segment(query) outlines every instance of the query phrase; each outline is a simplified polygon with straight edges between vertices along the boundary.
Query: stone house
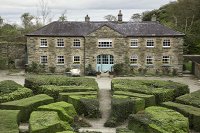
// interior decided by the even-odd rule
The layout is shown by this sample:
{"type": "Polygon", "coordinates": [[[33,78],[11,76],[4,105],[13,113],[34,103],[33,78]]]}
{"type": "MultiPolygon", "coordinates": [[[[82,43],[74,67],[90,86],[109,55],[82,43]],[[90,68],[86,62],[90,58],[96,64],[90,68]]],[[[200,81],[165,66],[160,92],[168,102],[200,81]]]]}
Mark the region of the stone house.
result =
{"type": "Polygon", "coordinates": [[[55,67],[57,72],[63,72],[67,68],[77,67],[81,69],[83,75],[86,67],[90,64],[96,71],[104,72],[107,71],[112,71],[112,66],[118,63],[122,63],[128,58],[130,65],[136,69],[148,67],[149,70],[153,70],[160,69],[165,66],[173,68],[177,68],[180,73],[182,72],[183,58],[183,38],[184,34],[165,27],[155,20],[147,22],[124,22],[122,19],[123,16],[120,10],[118,17],[118,21],[114,22],[102,21],[90,21],[88,14],[85,18],[85,22],[67,21],[63,22],[55,21],[39,29],[32,33],[27,34],[28,64],[34,61],[34,62],[44,64],[48,67],[55,67]]]}

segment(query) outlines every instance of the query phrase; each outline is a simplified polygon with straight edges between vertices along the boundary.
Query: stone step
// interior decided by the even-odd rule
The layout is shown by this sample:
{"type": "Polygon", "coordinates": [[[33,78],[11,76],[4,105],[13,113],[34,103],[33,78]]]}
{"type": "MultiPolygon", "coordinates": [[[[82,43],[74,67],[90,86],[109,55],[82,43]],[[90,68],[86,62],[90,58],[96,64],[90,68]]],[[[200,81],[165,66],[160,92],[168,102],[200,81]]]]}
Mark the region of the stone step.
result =
{"type": "Polygon", "coordinates": [[[29,123],[20,123],[19,126],[19,132],[22,133],[29,133],[29,123]]]}

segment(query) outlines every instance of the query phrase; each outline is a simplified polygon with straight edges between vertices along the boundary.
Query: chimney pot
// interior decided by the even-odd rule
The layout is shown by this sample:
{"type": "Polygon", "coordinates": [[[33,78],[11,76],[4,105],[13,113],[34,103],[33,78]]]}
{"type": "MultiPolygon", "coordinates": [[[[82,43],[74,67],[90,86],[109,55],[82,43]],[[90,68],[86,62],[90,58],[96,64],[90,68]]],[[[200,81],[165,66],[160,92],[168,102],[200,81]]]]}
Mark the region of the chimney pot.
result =
{"type": "Polygon", "coordinates": [[[90,17],[87,15],[86,14],[85,21],[86,22],[90,22],[90,17]]]}
{"type": "Polygon", "coordinates": [[[157,17],[156,14],[153,14],[151,20],[151,21],[156,22],[157,21],[157,17]]]}
{"type": "Polygon", "coordinates": [[[121,10],[119,10],[118,18],[118,22],[122,22],[122,18],[123,14],[122,15],[121,10]]]}

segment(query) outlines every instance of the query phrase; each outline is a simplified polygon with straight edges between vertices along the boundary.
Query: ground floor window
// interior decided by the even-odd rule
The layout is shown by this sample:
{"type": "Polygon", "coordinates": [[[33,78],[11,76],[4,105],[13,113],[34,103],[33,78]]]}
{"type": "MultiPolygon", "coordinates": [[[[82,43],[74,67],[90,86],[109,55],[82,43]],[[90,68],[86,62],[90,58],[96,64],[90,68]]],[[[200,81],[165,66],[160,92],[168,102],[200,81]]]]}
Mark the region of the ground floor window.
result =
{"type": "Polygon", "coordinates": [[[133,65],[137,65],[138,59],[139,58],[135,55],[134,55],[130,57],[130,64],[133,65]]]}
{"type": "Polygon", "coordinates": [[[153,56],[147,56],[146,59],[146,64],[149,65],[153,65],[153,56]]]}
{"type": "Polygon", "coordinates": [[[57,64],[64,64],[65,60],[64,61],[64,56],[57,56],[57,64]]]}
{"type": "Polygon", "coordinates": [[[73,59],[73,63],[76,64],[80,64],[80,56],[74,56],[73,59]]]}
{"type": "Polygon", "coordinates": [[[170,64],[170,56],[163,56],[162,63],[165,64],[170,64]]]}
{"type": "Polygon", "coordinates": [[[44,64],[47,63],[48,63],[48,61],[47,56],[40,56],[40,63],[44,64]]]}

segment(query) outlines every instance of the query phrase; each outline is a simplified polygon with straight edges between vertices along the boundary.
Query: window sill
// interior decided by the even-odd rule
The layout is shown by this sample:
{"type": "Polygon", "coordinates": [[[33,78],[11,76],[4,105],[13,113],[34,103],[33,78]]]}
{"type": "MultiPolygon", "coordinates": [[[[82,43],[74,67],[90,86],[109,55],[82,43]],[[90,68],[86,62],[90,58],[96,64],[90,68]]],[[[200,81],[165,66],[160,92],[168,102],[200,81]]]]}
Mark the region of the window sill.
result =
{"type": "Polygon", "coordinates": [[[66,46],[56,46],[56,48],[64,48],[66,46]]]}
{"type": "Polygon", "coordinates": [[[169,64],[163,64],[162,67],[171,67],[171,65],[169,64]]]}
{"type": "Polygon", "coordinates": [[[138,46],[130,46],[130,48],[138,48],[138,46]]]}
{"type": "Polygon", "coordinates": [[[40,48],[47,48],[49,46],[40,46],[40,48]]]}
{"type": "Polygon", "coordinates": [[[169,46],[163,46],[164,49],[168,49],[172,47],[169,46]]]}
{"type": "Polygon", "coordinates": [[[78,49],[82,47],[71,46],[73,47],[71,48],[78,48],[78,49]]]}
{"type": "Polygon", "coordinates": [[[130,64],[130,66],[134,67],[138,67],[138,64],[130,64]]]}
{"type": "Polygon", "coordinates": [[[146,48],[154,48],[156,46],[146,46],[146,48]]]}
{"type": "Polygon", "coordinates": [[[58,66],[64,66],[66,64],[55,64],[58,66]]]}

